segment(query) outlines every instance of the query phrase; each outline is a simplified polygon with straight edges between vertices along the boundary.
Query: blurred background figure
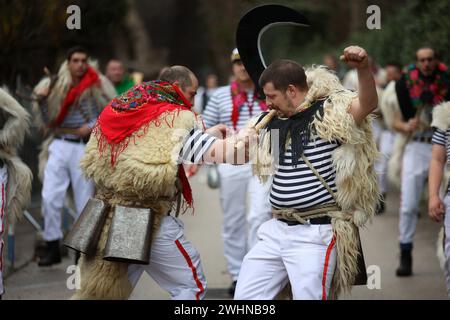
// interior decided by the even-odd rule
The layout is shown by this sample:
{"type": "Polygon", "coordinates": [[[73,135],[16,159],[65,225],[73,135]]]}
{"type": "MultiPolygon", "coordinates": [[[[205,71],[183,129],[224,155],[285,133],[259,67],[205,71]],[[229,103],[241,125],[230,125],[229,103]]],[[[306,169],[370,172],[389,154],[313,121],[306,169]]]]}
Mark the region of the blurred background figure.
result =
{"type": "MultiPolygon", "coordinates": [[[[122,62],[116,59],[111,59],[107,64],[105,74],[108,79],[112,82],[116,90],[118,95],[119,95],[126,91],[136,84],[135,80],[126,72],[122,62]]],[[[143,80],[141,79],[140,83],[143,80]]]]}
{"type": "Polygon", "coordinates": [[[401,165],[401,189],[399,221],[400,264],[396,271],[397,276],[403,277],[412,275],[412,258],[413,242],[416,231],[418,217],[421,210],[419,206],[422,192],[427,181],[432,149],[432,142],[433,130],[431,126],[433,108],[441,102],[450,100],[450,78],[447,67],[441,64],[436,57],[434,48],[423,46],[416,51],[415,62],[406,67],[401,78],[397,82],[395,87],[400,109],[396,112],[394,126],[405,137],[403,145],[398,148],[402,160],[401,165]]]}
{"type": "Polygon", "coordinates": [[[340,81],[342,81],[345,75],[345,71],[339,66],[337,58],[332,54],[326,54],[323,58],[323,64],[326,66],[331,70],[335,72],[338,77],[340,81]]]}
{"type": "Polygon", "coordinates": [[[7,92],[0,88],[0,186],[1,190],[0,205],[0,301],[4,292],[3,279],[3,253],[5,247],[3,237],[6,231],[8,232],[9,227],[13,228],[17,219],[23,217],[23,211],[28,205],[31,194],[31,187],[32,174],[30,170],[17,155],[19,149],[23,144],[25,136],[29,131],[30,116],[26,110],[7,92]]]}
{"type": "Polygon", "coordinates": [[[380,202],[377,209],[377,213],[380,214],[385,211],[385,201],[388,189],[388,178],[387,180],[388,163],[391,156],[393,146],[396,134],[392,126],[394,119],[394,114],[399,108],[395,90],[395,84],[401,77],[402,66],[396,62],[390,62],[385,65],[385,68],[387,85],[382,94],[379,103],[379,110],[378,115],[382,125],[381,133],[378,141],[379,145],[380,157],[375,165],[378,176],[378,180],[381,196],[380,202]]]}
{"type": "Polygon", "coordinates": [[[194,111],[200,114],[203,113],[204,110],[209,100],[217,88],[218,86],[218,76],[215,74],[211,73],[206,76],[205,82],[205,86],[200,86],[197,91],[197,94],[195,98],[194,109],[194,111]]]}

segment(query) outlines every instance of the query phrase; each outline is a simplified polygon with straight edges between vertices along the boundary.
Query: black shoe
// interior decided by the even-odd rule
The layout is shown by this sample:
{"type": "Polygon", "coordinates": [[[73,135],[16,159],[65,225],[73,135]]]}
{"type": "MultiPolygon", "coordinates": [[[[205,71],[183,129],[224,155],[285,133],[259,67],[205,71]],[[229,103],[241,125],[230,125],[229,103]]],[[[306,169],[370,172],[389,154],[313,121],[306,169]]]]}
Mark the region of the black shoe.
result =
{"type": "Polygon", "coordinates": [[[401,250],[400,265],[396,271],[396,275],[400,277],[404,277],[411,276],[412,274],[412,244],[408,244],[404,245],[401,244],[401,250]]]}
{"type": "Polygon", "coordinates": [[[228,294],[232,297],[234,297],[234,295],[236,287],[237,281],[233,281],[233,282],[229,288],[228,290],[228,294]]]}
{"type": "Polygon", "coordinates": [[[56,241],[51,241],[47,242],[47,251],[45,255],[42,259],[39,260],[38,264],[40,267],[45,266],[50,266],[61,262],[61,257],[59,244],[59,240],[54,240],[56,241]]]}

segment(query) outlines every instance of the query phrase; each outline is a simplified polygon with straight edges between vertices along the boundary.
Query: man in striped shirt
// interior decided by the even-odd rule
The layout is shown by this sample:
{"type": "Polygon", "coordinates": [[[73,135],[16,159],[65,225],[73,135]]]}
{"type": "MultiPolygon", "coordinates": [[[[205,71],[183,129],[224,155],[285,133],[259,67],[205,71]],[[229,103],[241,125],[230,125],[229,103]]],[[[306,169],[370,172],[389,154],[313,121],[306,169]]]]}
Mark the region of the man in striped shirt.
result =
{"type": "Polygon", "coordinates": [[[446,279],[447,293],[450,298],[450,193],[450,185],[443,175],[445,166],[447,163],[447,172],[450,167],[450,122],[448,121],[450,113],[450,101],[435,107],[437,108],[433,112],[433,121],[432,125],[436,129],[433,135],[432,142],[432,150],[429,173],[429,200],[428,209],[430,218],[437,222],[444,222],[444,243],[438,243],[438,245],[444,245],[444,253],[445,257],[444,270],[446,279]],[[445,195],[443,200],[440,199],[441,182],[447,183],[444,190],[445,195]]]}
{"type": "MultiPolygon", "coordinates": [[[[256,236],[257,230],[262,223],[270,218],[270,205],[268,200],[270,183],[263,184],[253,177],[250,165],[234,166],[224,164],[218,166],[220,181],[220,197],[223,213],[222,236],[224,244],[224,252],[227,263],[227,267],[233,281],[228,294],[233,295],[242,261],[246,253],[257,241],[256,236]],[[250,203],[246,207],[247,197],[249,197],[250,203]],[[246,219],[247,207],[248,214],[246,219]]],[[[233,49],[231,59],[233,72],[235,79],[231,84],[217,89],[209,101],[202,116],[207,128],[220,124],[224,124],[234,132],[238,132],[253,117],[266,110],[265,104],[257,98],[254,85],[242,62],[237,49],[233,49]]]]}
{"type": "MultiPolygon", "coordinates": [[[[336,246],[345,245],[345,237],[353,237],[347,229],[345,236],[335,222],[331,218],[339,220],[338,215],[333,216],[333,211],[340,212],[344,206],[350,208],[359,206],[354,194],[352,203],[346,203],[339,195],[348,192],[337,177],[343,178],[344,166],[339,167],[338,150],[349,146],[350,132],[360,126],[370,132],[370,123],[364,119],[377,107],[377,96],[374,80],[368,65],[368,56],[365,50],[354,45],[345,49],[341,59],[357,70],[359,85],[359,95],[345,90],[336,76],[323,69],[313,70],[307,77],[302,67],[291,60],[280,60],[271,64],[261,75],[260,84],[264,91],[268,108],[276,110],[277,116],[269,122],[265,135],[270,134],[272,140],[275,129],[279,134],[279,141],[268,143],[267,149],[272,150],[278,145],[280,155],[271,154],[279,163],[274,162],[275,170],[270,196],[274,218],[262,224],[258,231],[258,242],[244,258],[236,288],[235,299],[254,299],[258,300],[273,299],[289,280],[294,299],[328,299],[338,258],[343,275],[343,266],[352,256],[337,256],[336,246]]],[[[353,159],[351,163],[360,162],[372,163],[366,170],[373,169],[368,182],[376,187],[376,177],[373,167],[373,159],[364,159],[364,153],[359,153],[360,159],[353,159]]],[[[371,205],[372,215],[375,211],[376,192],[368,197],[375,202],[371,205]]],[[[360,168],[346,173],[353,180],[360,168]]],[[[345,151],[347,157],[353,157],[351,147],[345,151]]],[[[356,272],[346,280],[353,284],[356,272]]],[[[351,213],[349,219],[356,219],[356,209],[351,213]]],[[[366,141],[361,147],[370,142],[375,150],[374,142],[366,141]]],[[[368,192],[362,187],[360,193],[368,192]]],[[[364,181],[353,182],[360,184],[364,181]]]]}
{"type": "Polygon", "coordinates": [[[60,240],[63,236],[61,228],[61,214],[68,188],[71,184],[77,216],[81,212],[94,190],[93,184],[84,177],[79,167],[79,162],[84,153],[85,146],[99,114],[106,104],[116,93],[111,83],[96,70],[88,64],[88,53],[83,47],[73,47],[68,52],[66,61],[61,67],[57,79],[54,84],[44,78],[36,89],[36,94],[40,97],[37,118],[42,119],[44,131],[51,132],[51,142],[48,148],[48,159],[45,165],[42,184],[42,214],[44,218],[44,226],[43,237],[47,244],[46,254],[38,262],[38,266],[49,266],[61,262],[60,251],[60,240]]]}
{"type": "MultiPolygon", "coordinates": [[[[94,197],[112,206],[120,204],[129,208],[150,209],[154,220],[148,225],[141,225],[142,229],[151,231],[153,235],[150,243],[134,237],[140,233],[126,233],[130,240],[142,245],[141,250],[151,250],[145,253],[149,259],[137,264],[135,259],[128,256],[130,250],[126,246],[119,249],[123,252],[119,261],[105,261],[102,255],[88,252],[82,255],[79,264],[83,281],[74,298],[83,299],[126,299],[144,271],[150,275],[174,299],[203,299],[206,292],[206,281],[202,268],[199,253],[185,237],[183,223],[177,216],[181,207],[193,207],[191,187],[181,164],[202,163],[223,163],[242,164],[249,159],[249,154],[241,153],[250,142],[249,136],[257,137],[253,129],[242,130],[234,139],[222,139],[225,129],[223,124],[205,130],[201,118],[192,111],[192,104],[198,88],[198,81],[194,73],[184,66],[171,66],[161,72],[160,79],[142,83],[110,101],[99,116],[97,126],[87,145],[86,153],[81,162],[81,167],[85,175],[96,182],[96,193],[94,197]]],[[[105,223],[102,234],[114,238],[114,227],[105,223]]],[[[106,241],[94,241],[95,252],[105,252],[106,241]]],[[[77,224],[71,232],[84,234],[81,226],[77,224]]],[[[92,213],[88,208],[80,219],[92,213]]],[[[127,228],[126,222],[117,229],[127,228]]]]}

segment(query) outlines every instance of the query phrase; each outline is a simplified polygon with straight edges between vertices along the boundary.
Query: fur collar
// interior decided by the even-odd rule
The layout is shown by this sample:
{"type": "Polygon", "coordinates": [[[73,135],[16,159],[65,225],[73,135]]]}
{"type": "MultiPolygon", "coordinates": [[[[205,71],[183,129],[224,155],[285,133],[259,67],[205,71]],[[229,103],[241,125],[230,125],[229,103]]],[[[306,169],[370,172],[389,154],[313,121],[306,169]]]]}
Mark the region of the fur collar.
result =
{"type": "Polygon", "coordinates": [[[443,102],[433,108],[433,120],[431,126],[443,131],[446,131],[450,125],[450,102],[443,102]]]}
{"type": "Polygon", "coordinates": [[[29,129],[30,116],[26,110],[11,96],[7,92],[0,88],[0,107],[1,111],[5,114],[7,118],[5,124],[0,130],[0,145],[7,148],[18,148],[23,144],[26,133],[28,133],[29,129]]]}

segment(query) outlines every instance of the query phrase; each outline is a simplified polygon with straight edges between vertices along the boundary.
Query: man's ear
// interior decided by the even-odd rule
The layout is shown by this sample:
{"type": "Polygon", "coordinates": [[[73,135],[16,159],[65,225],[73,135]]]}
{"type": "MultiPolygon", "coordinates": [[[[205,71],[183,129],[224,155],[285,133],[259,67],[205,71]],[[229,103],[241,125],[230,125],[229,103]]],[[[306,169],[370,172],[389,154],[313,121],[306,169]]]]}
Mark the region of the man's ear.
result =
{"type": "Polygon", "coordinates": [[[296,87],[292,85],[288,85],[286,92],[286,93],[290,98],[294,98],[297,92],[296,87]]]}

